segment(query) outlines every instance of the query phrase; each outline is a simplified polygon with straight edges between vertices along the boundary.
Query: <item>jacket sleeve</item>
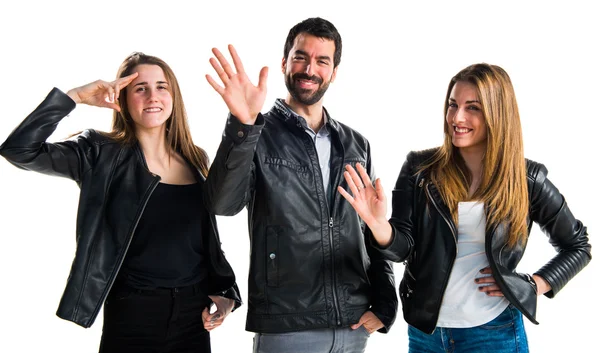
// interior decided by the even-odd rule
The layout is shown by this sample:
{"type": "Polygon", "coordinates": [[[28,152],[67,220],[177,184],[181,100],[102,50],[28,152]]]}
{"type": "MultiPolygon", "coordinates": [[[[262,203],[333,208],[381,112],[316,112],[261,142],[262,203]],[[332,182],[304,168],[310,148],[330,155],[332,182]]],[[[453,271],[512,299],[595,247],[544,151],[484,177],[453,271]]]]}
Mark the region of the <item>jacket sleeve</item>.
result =
{"type": "MultiPolygon", "coordinates": [[[[394,322],[397,314],[398,306],[398,299],[396,289],[393,263],[379,255],[369,240],[370,232],[366,226],[365,233],[365,242],[371,263],[367,273],[372,289],[371,307],[370,309],[381,321],[385,326],[377,331],[382,333],[388,333],[394,322]]],[[[372,181],[376,179],[370,156],[370,149],[368,149],[367,168],[372,181]]]]}
{"type": "Polygon", "coordinates": [[[75,139],[56,143],[46,143],[47,139],[55,130],[59,122],[75,108],[76,104],[72,99],[55,87],[45,99],[8,137],[6,141],[0,146],[0,154],[12,164],[22,169],[34,171],[50,175],[65,177],[72,179],[79,183],[84,172],[91,168],[88,156],[91,146],[84,133],[75,139]]]}
{"type": "Polygon", "coordinates": [[[260,113],[254,125],[244,125],[234,116],[229,114],[221,143],[217,151],[216,156],[210,168],[205,185],[205,199],[206,207],[213,213],[217,215],[230,216],[237,214],[243,209],[250,199],[253,190],[255,178],[254,171],[255,165],[253,161],[255,149],[264,125],[264,117],[260,113]]]}
{"type": "Polygon", "coordinates": [[[531,194],[530,214],[531,220],[539,224],[540,228],[548,237],[549,241],[556,250],[558,254],[535,273],[545,279],[551,285],[551,290],[544,295],[550,298],[554,297],[566,284],[591,261],[591,246],[588,241],[588,236],[586,227],[572,215],[563,196],[555,186],[546,178],[547,170],[541,163],[538,169],[531,194]]]}
{"type": "Polygon", "coordinates": [[[392,194],[392,215],[389,221],[392,227],[392,241],[388,246],[384,247],[379,246],[371,235],[371,242],[380,254],[385,258],[395,262],[402,262],[410,255],[413,250],[414,243],[413,234],[414,214],[413,205],[415,189],[415,168],[412,155],[415,152],[411,152],[408,156],[402,167],[392,194]]]}
{"type": "Polygon", "coordinates": [[[241,299],[241,297],[239,289],[237,285],[237,283],[235,283],[232,287],[227,290],[223,292],[215,294],[234,300],[234,306],[232,310],[232,312],[239,308],[243,303],[241,299]]]}

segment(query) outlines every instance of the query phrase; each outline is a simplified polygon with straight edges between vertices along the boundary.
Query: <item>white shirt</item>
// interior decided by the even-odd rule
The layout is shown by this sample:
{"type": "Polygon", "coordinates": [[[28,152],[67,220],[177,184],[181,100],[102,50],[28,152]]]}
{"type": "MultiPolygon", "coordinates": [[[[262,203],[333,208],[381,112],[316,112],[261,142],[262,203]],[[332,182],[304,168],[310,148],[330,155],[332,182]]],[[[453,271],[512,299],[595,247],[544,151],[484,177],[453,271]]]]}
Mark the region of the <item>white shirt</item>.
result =
{"type": "Polygon", "coordinates": [[[488,296],[485,292],[479,291],[480,284],[475,283],[476,277],[485,277],[479,271],[489,265],[485,252],[485,236],[486,222],[483,204],[479,202],[459,202],[458,206],[457,245],[457,254],[443,299],[437,323],[437,327],[467,328],[482,325],[492,320],[505,310],[509,303],[507,299],[503,297],[488,296]]]}

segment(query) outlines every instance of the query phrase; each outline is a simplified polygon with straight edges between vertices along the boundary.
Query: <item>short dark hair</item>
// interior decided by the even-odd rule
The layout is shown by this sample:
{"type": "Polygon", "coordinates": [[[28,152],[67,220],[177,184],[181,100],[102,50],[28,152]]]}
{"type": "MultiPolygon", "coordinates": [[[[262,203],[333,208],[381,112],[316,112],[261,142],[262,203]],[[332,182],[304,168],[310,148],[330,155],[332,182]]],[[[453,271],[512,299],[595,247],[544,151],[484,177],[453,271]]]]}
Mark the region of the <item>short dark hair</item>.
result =
{"type": "Polygon", "coordinates": [[[284,59],[288,58],[289,53],[293,46],[297,36],[302,33],[306,33],[319,38],[323,38],[334,41],[335,46],[334,59],[334,67],[338,66],[341,60],[342,48],[342,42],[340,34],[332,23],[324,19],[317,17],[309,18],[297,24],[290,29],[284,48],[284,59]]]}

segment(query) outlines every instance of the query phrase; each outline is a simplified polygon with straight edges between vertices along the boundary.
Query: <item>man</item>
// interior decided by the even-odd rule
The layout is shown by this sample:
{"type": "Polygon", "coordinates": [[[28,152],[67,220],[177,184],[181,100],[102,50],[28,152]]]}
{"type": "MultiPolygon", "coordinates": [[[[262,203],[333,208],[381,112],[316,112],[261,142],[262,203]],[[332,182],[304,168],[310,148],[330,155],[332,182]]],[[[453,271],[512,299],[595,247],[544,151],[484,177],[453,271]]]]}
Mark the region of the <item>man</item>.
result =
{"type": "Polygon", "coordinates": [[[371,241],[364,236],[364,224],[353,209],[336,190],[337,185],[347,186],[343,178],[344,165],[360,163],[372,172],[369,142],[359,133],[332,119],[323,107],[323,95],[336,76],[341,57],[342,44],[340,35],[331,23],[321,18],[309,18],[293,27],[288,34],[281,67],[289,94],[285,100],[278,99],[269,113],[261,114],[266,94],[267,67],[260,71],[258,87],[251,83],[233,46],[229,46],[234,69],[218,49],[213,49],[214,57],[210,61],[223,85],[207,74],[207,81],[222,96],[230,111],[225,131],[207,180],[206,200],[209,208],[218,215],[235,215],[247,205],[249,222],[251,256],[246,330],[256,332],[253,352],[363,352],[369,334],[377,330],[386,333],[395,319],[397,304],[392,264],[381,259],[371,257],[371,241]]]}

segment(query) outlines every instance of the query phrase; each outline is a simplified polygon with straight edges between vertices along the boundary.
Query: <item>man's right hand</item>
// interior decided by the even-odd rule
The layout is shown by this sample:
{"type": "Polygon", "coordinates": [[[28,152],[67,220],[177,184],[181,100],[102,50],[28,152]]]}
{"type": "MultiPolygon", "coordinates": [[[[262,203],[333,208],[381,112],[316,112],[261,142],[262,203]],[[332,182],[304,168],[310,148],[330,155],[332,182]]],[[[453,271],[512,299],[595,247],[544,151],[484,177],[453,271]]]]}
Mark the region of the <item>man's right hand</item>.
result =
{"type": "Polygon", "coordinates": [[[235,71],[219,50],[213,47],[212,51],[216,58],[210,58],[210,63],[223,83],[223,86],[219,85],[210,75],[206,74],[206,79],[216,92],[220,94],[227,105],[232,115],[238,118],[242,124],[253,125],[262,109],[266,97],[267,87],[266,85],[268,73],[268,67],[263,67],[260,72],[258,86],[252,84],[245,73],[243,65],[233,45],[229,45],[228,49],[231,55],[235,67],[235,71]]]}

